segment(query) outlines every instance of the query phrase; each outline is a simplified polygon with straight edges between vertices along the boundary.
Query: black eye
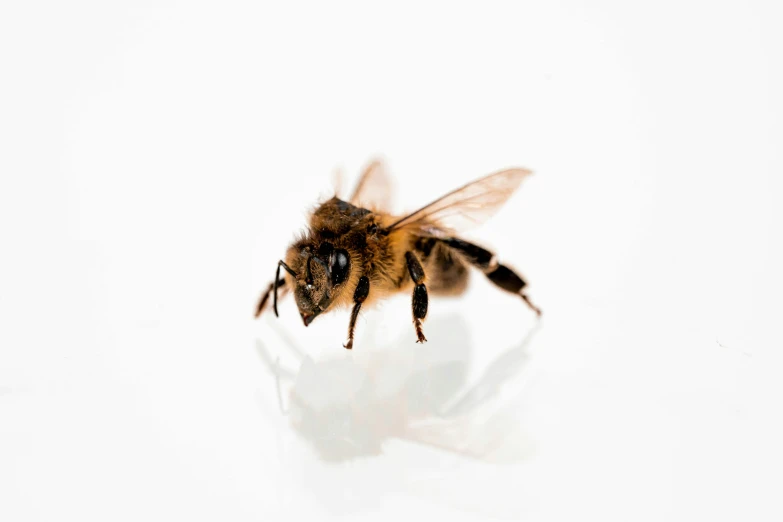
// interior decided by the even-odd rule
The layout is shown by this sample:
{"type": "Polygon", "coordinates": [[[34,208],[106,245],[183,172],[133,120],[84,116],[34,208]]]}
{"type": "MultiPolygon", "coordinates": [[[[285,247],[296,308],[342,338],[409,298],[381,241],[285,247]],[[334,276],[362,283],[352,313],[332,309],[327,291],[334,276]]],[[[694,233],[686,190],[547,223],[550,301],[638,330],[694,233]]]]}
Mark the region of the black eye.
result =
{"type": "Polygon", "coordinates": [[[325,260],[329,259],[334,249],[333,245],[329,242],[325,242],[319,246],[318,251],[318,257],[325,260]]]}
{"type": "Polygon", "coordinates": [[[377,231],[377,225],[375,224],[371,224],[368,228],[368,233],[374,235],[377,231]]]}
{"type": "Polygon", "coordinates": [[[346,250],[339,249],[335,250],[331,259],[330,268],[332,280],[332,284],[335,285],[341,284],[347,277],[350,264],[350,259],[346,250]]]}

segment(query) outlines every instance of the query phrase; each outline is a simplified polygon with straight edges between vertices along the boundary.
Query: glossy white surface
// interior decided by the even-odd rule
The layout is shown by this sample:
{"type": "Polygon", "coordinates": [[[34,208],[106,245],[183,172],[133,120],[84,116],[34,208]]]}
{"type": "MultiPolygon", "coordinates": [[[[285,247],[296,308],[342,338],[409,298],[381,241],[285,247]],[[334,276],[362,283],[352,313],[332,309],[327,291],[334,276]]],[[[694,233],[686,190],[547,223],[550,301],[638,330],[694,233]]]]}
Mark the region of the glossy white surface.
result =
{"type": "Polygon", "coordinates": [[[0,6],[1,97],[0,210],[0,520],[396,520],[415,516],[453,520],[779,520],[781,397],[781,137],[783,79],[779,6],[774,3],[663,2],[643,8],[613,2],[500,4],[471,8],[446,5],[289,4],[160,2],[43,4],[0,6]],[[471,179],[514,164],[537,172],[491,222],[470,234],[527,277],[531,296],[545,311],[539,323],[517,298],[499,293],[476,273],[463,300],[431,299],[425,346],[415,344],[407,296],[399,296],[361,315],[354,352],[341,349],[349,315],[337,311],[304,328],[290,299],[280,304],[281,318],[250,319],[257,298],[312,203],[330,192],[331,171],[341,165],[349,183],[374,154],[384,154],[395,178],[398,207],[411,209],[471,179]]]}

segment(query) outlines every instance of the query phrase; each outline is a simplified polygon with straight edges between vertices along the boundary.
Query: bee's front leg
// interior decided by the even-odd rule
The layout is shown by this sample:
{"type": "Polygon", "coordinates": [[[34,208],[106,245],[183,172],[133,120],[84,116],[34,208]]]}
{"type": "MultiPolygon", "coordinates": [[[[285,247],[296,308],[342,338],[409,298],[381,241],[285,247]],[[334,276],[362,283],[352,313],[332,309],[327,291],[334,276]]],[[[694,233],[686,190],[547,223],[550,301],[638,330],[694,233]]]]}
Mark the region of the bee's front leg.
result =
{"type": "MultiPolygon", "coordinates": [[[[255,318],[258,318],[264,310],[270,296],[273,292],[275,286],[274,282],[269,284],[267,289],[261,296],[259,300],[255,314],[255,318]]],[[[282,290],[284,296],[287,292],[287,288],[285,285],[285,279],[278,279],[278,288],[282,290]]]]}
{"type": "Polygon", "coordinates": [[[415,328],[419,344],[427,341],[423,333],[422,326],[422,320],[426,317],[428,306],[428,295],[426,287],[424,283],[425,275],[422,267],[415,253],[408,251],[405,255],[409,272],[412,279],[415,285],[412,298],[412,308],[415,328]]]}
{"type": "Polygon", "coordinates": [[[359,280],[354,295],[354,304],[349,325],[348,342],[343,346],[347,349],[352,349],[353,345],[355,327],[359,312],[362,304],[369,295],[370,285],[369,279],[365,276],[362,276],[359,280]]]}

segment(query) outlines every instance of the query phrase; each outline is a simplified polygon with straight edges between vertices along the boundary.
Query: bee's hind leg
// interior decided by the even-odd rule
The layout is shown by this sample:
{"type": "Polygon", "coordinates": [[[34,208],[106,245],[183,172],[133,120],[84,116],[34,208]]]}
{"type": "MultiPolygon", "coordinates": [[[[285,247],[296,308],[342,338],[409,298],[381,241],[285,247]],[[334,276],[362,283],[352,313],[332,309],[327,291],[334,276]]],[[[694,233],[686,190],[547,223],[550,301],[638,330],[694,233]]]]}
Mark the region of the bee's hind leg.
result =
{"type": "Polygon", "coordinates": [[[443,239],[448,246],[459,252],[472,264],[484,272],[488,279],[503,290],[519,295],[523,300],[539,317],[542,313],[540,309],[532,303],[524,291],[526,283],[516,272],[504,265],[498,263],[491,252],[474,244],[455,238],[443,239]]]}
{"type": "Polygon", "coordinates": [[[523,290],[526,285],[525,281],[511,269],[499,263],[496,268],[490,272],[485,272],[488,278],[495,284],[501,288],[512,293],[519,295],[528,306],[539,316],[542,314],[541,310],[531,302],[529,298],[523,290]]]}
{"type": "Polygon", "coordinates": [[[412,309],[417,338],[417,342],[422,343],[427,341],[423,333],[422,326],[422,320],[426,317],[428,306],[428,294],[424,281],[425,273],[415,253],[408,251],[405,255],[408,268],[411,278],[416,286],[414,287],[412,299],[412,309]]]}

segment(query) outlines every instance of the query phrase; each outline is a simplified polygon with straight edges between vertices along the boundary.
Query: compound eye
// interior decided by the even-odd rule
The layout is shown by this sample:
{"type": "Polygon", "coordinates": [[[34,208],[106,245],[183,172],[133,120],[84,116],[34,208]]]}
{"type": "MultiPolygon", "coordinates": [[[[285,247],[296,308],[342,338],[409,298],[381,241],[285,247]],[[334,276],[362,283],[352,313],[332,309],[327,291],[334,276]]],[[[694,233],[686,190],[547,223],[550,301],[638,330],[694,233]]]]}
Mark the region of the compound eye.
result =
{"type": "Polygon", "coordinates": [[[350,266],[350,259],[346,250],[342,249],[335,250],[331,258],[330,268],[332,279],[332,284],[335,285],[341,284],[347,278],[350,266]]]}
{"type": "Polygon", "coordinates": [[[334,248],[332,244],[328,242],[323,242],[318,249],[318,257],[324,260],[329,260],[334,250],[334,248]]]}

